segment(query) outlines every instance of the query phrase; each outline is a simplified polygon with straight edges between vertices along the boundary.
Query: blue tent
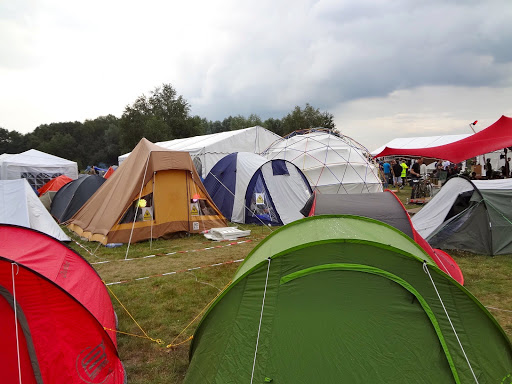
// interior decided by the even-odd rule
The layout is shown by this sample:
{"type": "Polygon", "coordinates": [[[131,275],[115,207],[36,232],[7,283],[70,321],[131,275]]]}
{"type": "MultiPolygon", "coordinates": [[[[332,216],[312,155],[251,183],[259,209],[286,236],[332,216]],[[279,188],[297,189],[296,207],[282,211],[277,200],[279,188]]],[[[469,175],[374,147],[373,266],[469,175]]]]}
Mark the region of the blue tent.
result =
{"type": "Polygon", "coordinates": [[[269,160],[256,154],[244,152],[238,152],[226,156],[217,162],[204,181],[204,185],[217,206],[228,220],[239,223],[252,223],[278,225],[287,224],[303,217],[300,210],[308,199],[312,192],[310,185],[302,172],[292,163],[285,160],[269,160]]]}

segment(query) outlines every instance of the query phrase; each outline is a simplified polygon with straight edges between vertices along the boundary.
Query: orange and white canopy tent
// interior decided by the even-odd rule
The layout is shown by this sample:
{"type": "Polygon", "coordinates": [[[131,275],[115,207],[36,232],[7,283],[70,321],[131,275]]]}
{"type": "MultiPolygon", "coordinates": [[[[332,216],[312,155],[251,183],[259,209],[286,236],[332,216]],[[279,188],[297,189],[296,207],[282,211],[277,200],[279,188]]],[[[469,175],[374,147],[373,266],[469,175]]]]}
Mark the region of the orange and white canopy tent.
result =
{"type": "Polygon", "coordinates": [[[216,227],[225,227],[227,222],[209,196],[199,177],[188,152],[171,151],[160,147],[143,138],[134,149],[130,155],[113,174],[69,221],[68,227],[82,237],[105,244],[110,243],[132,243],[152,238],[159,238],[171,233],[182,232],[196,233],[216,227]]]}

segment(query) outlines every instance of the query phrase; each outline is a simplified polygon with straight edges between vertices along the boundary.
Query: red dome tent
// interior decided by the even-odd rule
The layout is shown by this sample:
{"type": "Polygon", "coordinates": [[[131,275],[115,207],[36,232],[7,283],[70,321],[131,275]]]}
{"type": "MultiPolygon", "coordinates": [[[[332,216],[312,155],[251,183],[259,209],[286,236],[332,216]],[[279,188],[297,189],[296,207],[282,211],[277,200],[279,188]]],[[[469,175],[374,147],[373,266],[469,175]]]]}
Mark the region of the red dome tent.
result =
{"type": "Polygon", "coordinates": [[[30,229],[0,224],[0,327],[3,331],[2,346],[0,354],[1,377],[8,382],[19,382],[20,370],[23,383],[90,383],[116,384],[125,382],[125,372],[117,353],[116,334],[103,328],[115,329],[115,316],[108,293],[100,278],[87,261],[74,251],[48,236],[30,229]]]}
{"type": "Polygon", "coordinates": [[[38,192],[40,196],[49,191],[54,191],[54,192],[58,191],[61,187],[68,183],[74,180],[65,175],[62,175],[52,179],[45,184],[40,188],[39,187],[38,192]]]}
{"type": "Polygon", "coordinates": [[[382,193],[372,193],[348,195],[328,194],[322,194],[314,193],[300,212],[305,216],[310,216],[338,214],[347,214],[367,217],[381,221],[394,227],[401,231],[413,239],[416,243],[422,247],[439,268],[449,275],[461,284],[464,283],[463,275],[457,264],[448,254],[441,250],[432,248],[416,231],[405,208],[399,199],[393,192],[387,190],[382,193]]]}

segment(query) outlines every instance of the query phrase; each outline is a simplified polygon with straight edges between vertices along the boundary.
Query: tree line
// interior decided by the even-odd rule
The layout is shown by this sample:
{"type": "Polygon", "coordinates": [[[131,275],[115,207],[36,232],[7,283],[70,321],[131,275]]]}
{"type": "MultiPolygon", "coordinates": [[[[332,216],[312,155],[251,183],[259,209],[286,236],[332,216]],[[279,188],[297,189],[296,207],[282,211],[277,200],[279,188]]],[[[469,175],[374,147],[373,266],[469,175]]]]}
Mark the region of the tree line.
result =
{"type": "Polygon", "coordinates": [[[270,118],[263,120],[255,113],[245,117],[240,115],[228,117],[222,120],[212,121],[190,113],[190,104],[169,84],[164,84],[150,92],[149,96],[140,95],[133,104],[126,106],[120,119],[113,115],[101,116],[93,120],[44,124],[39,126],[29,133],[23,134],[0,127],[0,154],[5,153],[16,154],[32,148],[77,162],[79,169],[83,169],[88,165],[109,166],[117,163],[118,156],[131,151],[143,136],[154,143],[155,142],[241,129],[258,125],[270,130],[281,136],[296,130],[319,127],[335,129],[334,117],[331,113],[319,110],[307,103],[304,108],[297,106],[282,119],[270,118]]]}

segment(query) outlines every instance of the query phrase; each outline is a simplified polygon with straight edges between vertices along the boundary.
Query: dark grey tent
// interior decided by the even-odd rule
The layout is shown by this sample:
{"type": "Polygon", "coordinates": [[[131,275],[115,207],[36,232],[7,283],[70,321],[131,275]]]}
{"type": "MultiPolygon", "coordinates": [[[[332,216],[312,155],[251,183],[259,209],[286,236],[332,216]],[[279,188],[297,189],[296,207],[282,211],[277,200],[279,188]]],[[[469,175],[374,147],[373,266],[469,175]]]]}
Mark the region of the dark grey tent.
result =
{"type": "Polygon", "coordinates": [[[53,217],[60,223],[66,222],[75,214],[106,180],[102,177],[97,175],[83,175],[77,179],[63,186],[56,194],[53,199],[50,212],[53,217]]]}
{"type": "Polygon", "coordinates": [[[300,212],[305,216],[311,216],[337,214],[345,214],[362,216],[372,218],[388,224],[400,230],[413,239],[414,237],[413,231],[409,216],[397,197],[391,192],[387,191],[382,193],[348,194],[322,194],[316,193],[312,195],[304,207],[300,212]]]}
{"type": "Polygon", "coordinates": [[[494,255],[512,253],[512,189],[512,179],[490,180],[470,180],[464,177],[454,177],[449,179],[437,195],[416,214],[412,219],[415,229],[434,247],[465,250],[479,254],[494,255]]]}

